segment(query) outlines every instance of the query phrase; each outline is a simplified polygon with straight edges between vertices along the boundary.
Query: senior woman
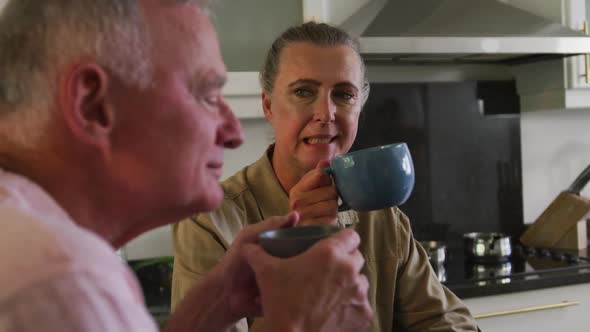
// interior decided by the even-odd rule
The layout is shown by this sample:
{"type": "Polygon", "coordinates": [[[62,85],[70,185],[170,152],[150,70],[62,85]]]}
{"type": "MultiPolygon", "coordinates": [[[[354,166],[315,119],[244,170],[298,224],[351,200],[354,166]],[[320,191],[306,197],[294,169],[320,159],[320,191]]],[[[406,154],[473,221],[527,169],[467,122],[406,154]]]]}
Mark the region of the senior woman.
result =
{"type": "MultiPolygon", "coordinates": [[[[408,218],[396,207],[370,212],[338,211],[338,196],[330,177],[322,172],[330,159],[349,150],[356,136],[360,111],[370,92],[364,65],[355,42],[346,32],[328,25],[310,22],[288,29],[274,41],[269,51],[260,77],[263,89],[262,100],[264,115],[274,129],[275,140],[258,161],[244,168],[222,183],[225,195],[222,206],[214,212],[195,216],[173,226],[175,253],[172,299],[173,308],[194,284],[219,261],[242,227],[275,215],[283,215],[297,210],[301,217],[299,225],[334,224],[354,228],[363,240],[359,248],[367,262],[363,271],[370,283],[369,298],[375,314],[370,331],[390,331],[397,329],[412,331],[438,330],[477,331],[476,323],[463,303],[439,282],[429,263],[425,252],[413,238],[408,218]]],[[[235,330],[255,330],[264,323],[264,318],[239,322],[235,330]]]]}

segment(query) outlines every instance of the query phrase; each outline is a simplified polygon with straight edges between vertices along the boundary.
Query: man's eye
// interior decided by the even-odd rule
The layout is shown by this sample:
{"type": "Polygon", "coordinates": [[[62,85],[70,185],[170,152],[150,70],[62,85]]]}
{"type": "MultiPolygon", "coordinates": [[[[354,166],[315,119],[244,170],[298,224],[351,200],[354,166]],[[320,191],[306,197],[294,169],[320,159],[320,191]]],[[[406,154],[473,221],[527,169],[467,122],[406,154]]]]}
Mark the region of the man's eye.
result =
{"type": "Polygon", "coordinates": [[[299,97],[309,97],[313,95],[313,93],[311,90],[303,88],[299,88],[295,90],[294,89],[294,94],[299,97]]]}
{"type": "Polygon", "coordinates": [[[220,95],[215,94],[217,95],[213,95],[203,96],[201,98],[201,102],[204,106],[206,108],[210,111],[212,112],[216,112],[219,107],[220,101],[220,95]]]}
{"type": "Polygon", "coordinates": [[[204,99],[207,104],[212,105],[212,106],[217,105],[219,98],[218,96],[206,96],[204,99]]]}

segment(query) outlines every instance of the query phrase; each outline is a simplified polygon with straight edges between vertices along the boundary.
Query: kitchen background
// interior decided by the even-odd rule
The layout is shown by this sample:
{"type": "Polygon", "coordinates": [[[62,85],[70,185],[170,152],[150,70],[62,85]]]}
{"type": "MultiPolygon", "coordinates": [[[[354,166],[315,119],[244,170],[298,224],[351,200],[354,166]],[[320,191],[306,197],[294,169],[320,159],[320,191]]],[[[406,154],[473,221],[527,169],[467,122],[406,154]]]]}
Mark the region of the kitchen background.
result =
{"type": "MultiPolygon", "coordinates": [[[[534,221],[559,192],[566,188],[590,162],[590,84],[586,81],[589,74],[582,55],[569,58],[514,66],[485,65],[397,66],[369,63],[368,71],[372,86],[372,94],[363,115],[355,148],[403,140],[409,142],[417,167],[417,182],[413,197],[401,208],[411,215],[416,237],[435,238],[450,233],[497,230],[513,233],[534,221]]],[[[590,325],[588,315],[590,294],[588,250],[583,255],[587,260],[572,261],[554,253],[540,251],[518,255],[508,263],[484,266],[453,259],[446,266],[448,276],[446,285],[462,297],[484,331],[529,331],[582,330],[590,325]],[[526,313],[497,317],[488,313],[509,312],[527,307],[526,313]],[[477,280],[454,279],[464,273],[477,276],[477,280]]],[[[223,54],[230,74],[224,93],[244,127],[245,142],[239,149],[226,151],[223,179],[258,159],[272,140],[272,132],[262,114],[257,73],[269,44],[276,35],[287,27],[311,19],[339,24],[368,2],[381,3],[387,0],[215,0],[214,5],[214,23],[218,29],[223,54]]],[[[120,253],[135,264],[150,311],[158,321],[165,321],[169,313],[170,283],[170,258],[141,261],[141,259],[173,255],[170,227],[163,227],[142,235],[124,247],[120,253]]],[[[499,1],[578,30],[590,16],[590,0],[467,0],[472,2],[499,1]]],[[[440,0],[419,0],[429,8],[440,0]]],[[[445,269],[438,265],[437,275],[442,282],[445,269]]],[[[581,193],[590,198],[590,186],[581,193]]],[[[403,6],[411,2],[391,0],[403,6]]],[[[1,8],[7,0],[0,0],[1,8]]]]}
{"type": "MultiPolygon", "coordinates": [[[[584,55],[516,66],[498,65],[424,65],[400,66],[369,62],[368,70],[373,90],[363,115],[355,148],[401,140],[408,141],[416,162],[417,182],[412,198],[402,208],[410,215],[417,238],[443,238],[469,231],[501,230],[513,234],[535,220],[544,209],[590,162],[590,84],[586,82],[584,55]]],[[[568,257],[561,253],[515,248],[509,262],[482,264],[465,259],[461,246],[453,249],[449,246],[447,262],[434,266],[437,277],[464,300],[484,331],[530,331],[581,330],[589,325],[590,265],[588,250],[568,257]],[[524,314],[495,317],[498,312],[505,313],[527,308],[524,314]]],[[[224,178],[259,158],[272,140],[272,132],[262,115],[257,74],[271,39],[288,26],[312,19],[339,24],[361,6],[370,3],[382,3],[387,0],[251,0],[247,2],[231,0],[216,0],[214,23],[218,28],[223,54],[228,67],[229,79],[223,93],[241,121],[245,132],[245,144],[238,149],[226,152],[224,178]]],[[[128,244],[123,251],[138,272],[150,311],[159,320],[165,320],[169,311],[169,258],[155,259],[163,263],[152,267],[155,274],[137,267],[154,261],[137,259],[173,255],[169,226],[148,233],[128,244]],[[150,281],[153,275],[165,275],[150,281]]],[[[590,0],[498,0],[578,30],[590,9],[590,0]]],[[[436,7],[443,0],[388,0],[400,6],[410,6],[418,1],[423,9],[436,7]]],[[[485,5],[497,0],[445,0],[456,7],[485,5]]],[[[504,17],[500,15],[491,17],[501,23],[504,17]]],[[[590,198],[590,187],[581,193],[590,198]]]]}
{"type": "MultiPolygon", "coordinates": [[[[557,89],[579,91],[586,87],[576,82],[578,74],[570,74],[583,59],[579,58],[565,61],[561,60],[523,66],[518,69],[495,66],[462,66],[431,68],[427,66],[409,67],[394,67],[369,64],[369,76],[374,87],[366,112],[369,116],[377,100],[388,89],[391,94],[409,89],[423,90],[434,86],[454,90],[454,97],[468,92],[459,92],[462,81],[463,88],[469,90],[467,82],[493,80],[504,82],[496,91],[508,91],[505,96],[492,93],[488,100],[478,101],[477,88],[474,84],[471,100],[464,99],[464,108],[449,107],[430,112],[428,118],[438,120],[430,127],[441,132],[421,133],[430,135],[430,143],[434,136],[471,144],[458,149],[455,145],[453,158],[470,157],[473,164],[457,163],[467,173],[474,174],[471,183],[457,183],[454,187],[451,182],[460,178],[449,178],[449,183],[438,183],[437,195],[446,194],[452,207],[466,206],[464,211],[445,211],[445,200],[440,199],[427,207],[428,214],[415,216],[417,230],[430,223],[446,228],[450,225],[459,233],[469,230],[488,230],[494,223],[509,231],[516,231],[524,224],[531,223],[562,189],[566,188],[590,161],[590,92],[587,96],[589,107],[546,102],[538,106],[523,94],[534,96],[539,91],[557,89]],[[514,91],[506,87],[516,76],[516,90],[520,94],[521,114],[514,114],[513,103],[493,101],[512,97],[514,91]],[[500,205],[498,193],[508,187],[512,204],[500,205]],[[484,189],[481,196],[474,195],[478,187],[484,189]],[[472,204],[467,200],[476,197],[477,204],[472,204]],[[477,129],[480,125],[487,128],[485,133],[477,129]],[[483,195],[488,195],[490,205],[481,205],[488,200],[483,195]],[[514,190],[522,189],[521,199],[514,190]],[[493,110],[489,110],[488,104],[494,104],[493,110]],[[487,112],[512,114],[486,114],[487,112]],[[432,214],[435,208],[439,214],[432,214]]],[[[229,0],[217,0],[214,9],[214,22],[218,30],[230,77],[226,90],[227,96],[241,120],[245,134],[245,142],[239,149],[226,151],[224,178],[259,158],[272,140],[271,128],[263,117],[258,95],[259,89],[255,71],[259,69],[268,45],[278,32],[291,25],[300,23],[302,16],[312,17],[338,24],[367,1],[339,0],[335,1],[257,0],[244,7],[229,0]],[[229,16],[233,24],[226,24],[229,16]],[[250,17],[258,17],[255,23],[250,17]]],[[[162,227],[133,240],[123,250],[125,257],[132,259],[172,255],[172,248],[169,227],[162,227]]],[[[572,25],[577,24],[568,12],[576,12],[576,1],[505,0],[505,2],[551,19],[572,25]]],[[[380,144],[383,137],[365,135],[366,124],[361,124],[357,148],[373,143],[380,144]]],[[[422,184],[432,185],[444,178],[433,173],[449,171],[438,167],[422,184]]],[[[450,157],[443,146],[431,146],[430,151],[438,152],[438,162],[450,157]]],[[[421,211],[412,206],[423,192],[418,182],[415,194],[408,204],[410,210],[421,211]]],[[[397,121],[391,112],[391,126],[384,131],[396,132],[397,121]]],[[[411,116],[427,116],[413,114],[402,100],[403,107],[397,107],[411,116]]],[[[416,137],[393,136],[394,140],[421,140],[416,137]]],[[[583,194],[590,197],[590,188],[586,188],[583,194]]],[[[446,167],[451,167],[452,162],[446,161],[446,167]]],[[[455,99],[448,98],[451,107],[455,99]]],[[[424,178],[425,172],[417,176],[424,178]]]]}
{"type": "MultiPolygon", "coordinates": [[[[590,110],[566,112],[559,110],[527,113],[520,114],[520,132],[522,164],[522,191],[523,219],[526,224],[532,222],[555,197],[559,192],[569,186],[573,180],[590,162],[590,110]]],[[[241,120],[245,135],[245,142],[239,149],[226,151],[223,178],[228,177],[244,166],[257,160],[272,141],[272,129],[264,118],[241,120]]],[[[172,255],[172,248],[169,227],[164,227],[145,234],[133,241],[125,247],[125,253],[129,259],[134,259],[167,255],[172,255]]],[[[489,174],[492,181],[497,179],[498,173],[489,174]]],[[[585,196],[590,196],[589,187],[582,192],[585,196]]],[[[457,192],[452,188],[448,188],[449,196],[457,192]]],[[[478,221],[472,220],[475,230],[478,221]]]]}

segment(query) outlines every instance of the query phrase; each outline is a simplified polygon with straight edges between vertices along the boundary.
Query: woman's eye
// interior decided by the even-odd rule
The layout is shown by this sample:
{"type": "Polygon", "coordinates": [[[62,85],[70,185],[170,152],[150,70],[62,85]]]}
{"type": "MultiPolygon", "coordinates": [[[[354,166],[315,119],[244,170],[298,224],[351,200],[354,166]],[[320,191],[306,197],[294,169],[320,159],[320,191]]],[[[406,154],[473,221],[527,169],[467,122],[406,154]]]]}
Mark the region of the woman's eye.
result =
{"type": "Polygon", "coordinates": [[[346,101],[350,101],[354,99],[355,97],[356,96],[352,93],[345,91],[336,91],[332,94],[334,94],[334,97],[340,100],[346,101]]]}
{"type": "Polygon", "coordinates": [[[299,97],[309,97],[313,95],[313,93],[311,90],[303,88],[299,88],[295,90],[294,89],[294,94],[299,97]]]}

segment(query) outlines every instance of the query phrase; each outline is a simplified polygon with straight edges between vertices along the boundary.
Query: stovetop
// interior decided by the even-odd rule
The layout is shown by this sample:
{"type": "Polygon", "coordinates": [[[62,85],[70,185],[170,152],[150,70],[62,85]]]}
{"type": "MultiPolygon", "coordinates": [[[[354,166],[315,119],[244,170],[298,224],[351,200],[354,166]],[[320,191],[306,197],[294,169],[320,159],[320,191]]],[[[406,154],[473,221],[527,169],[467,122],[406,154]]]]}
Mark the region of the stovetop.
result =
{"type": "Polygon", "coordinates": [[[590,267],[589,250],[585,249],[579,252],[560,250],[552,250],[523,247],[519,245],[514,245],[509,261],[493,263],[488,262],[484,263],[477,262],[465,256],[462,247],[452,247],[447,249],[447,258],[444,264],[440,266],[433,266],[441,282],[462,298],[486,295],[498,294],[515,291],[557,286],[585,282],[590,282],[590,267]]]}

